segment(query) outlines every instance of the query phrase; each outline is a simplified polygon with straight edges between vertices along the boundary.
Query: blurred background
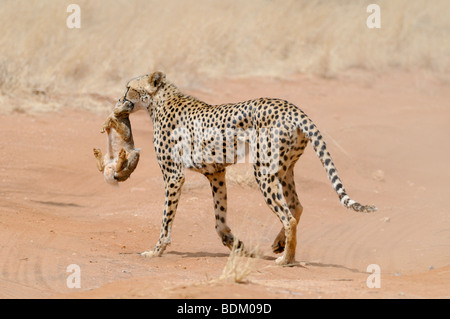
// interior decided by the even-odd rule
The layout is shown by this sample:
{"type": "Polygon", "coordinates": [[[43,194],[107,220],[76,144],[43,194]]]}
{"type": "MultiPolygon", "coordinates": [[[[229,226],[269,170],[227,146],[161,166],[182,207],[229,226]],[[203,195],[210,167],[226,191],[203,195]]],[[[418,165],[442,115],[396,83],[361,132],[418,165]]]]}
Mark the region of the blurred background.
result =
{"type": "Polygon", "coordinates": [[[92,99],[90,106],[105,107],[103,98],[120,95],[127,80],[135,76],[159,70],[166,72],[170,80],[181,87],[190,89],[200,87],[209,79],[259,76],[281,78],[300,73],[335,79],[349,70],[356,69],[374,73],[383,73],[393,68],[405,71],[423,70],[442,80],[448,81],[450,72],[450,0],[333,0],[220,0],[130,0],[98,1],[76,0],[81,9],[81,29],[69,29],[66,24],[69,14],[66,7],[75,1],[37,0],[0,0],[0,111],[7,112],[13,110],[27,112],[34,108],[44,110],[67,106],[86,108],[86,99],[92,99]],[[365,9],[373,2],[381,7],[381,29],[369,29],[365,22],[370,15],[365,9]],[[18,99],[30,98],[42,102],[37,104],[17,103],[18,99]],[[64,102],[70,97],[70,105],[64,102]]]}

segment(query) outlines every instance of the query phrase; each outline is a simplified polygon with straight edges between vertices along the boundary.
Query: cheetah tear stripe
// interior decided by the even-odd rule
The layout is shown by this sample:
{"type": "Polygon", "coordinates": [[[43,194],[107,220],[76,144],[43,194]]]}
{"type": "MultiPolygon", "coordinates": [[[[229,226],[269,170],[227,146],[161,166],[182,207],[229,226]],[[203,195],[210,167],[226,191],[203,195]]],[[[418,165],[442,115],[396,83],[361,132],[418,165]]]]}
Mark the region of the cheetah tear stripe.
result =
{"type": "Polygon", "coordinates": [[[317,127],[307,115],[302,112],[300,123],[298,127],[311,143],[318,157],[326,171],[328,178],[331,182],[333,188],[337,193],[341,203],[344,207],[353,209],[355,211],[367,213],[378,210],[374,205],[363,205],[351,199],[346,192],[330,154],[327,150],[326,144],[320,132],[317,127]]]}

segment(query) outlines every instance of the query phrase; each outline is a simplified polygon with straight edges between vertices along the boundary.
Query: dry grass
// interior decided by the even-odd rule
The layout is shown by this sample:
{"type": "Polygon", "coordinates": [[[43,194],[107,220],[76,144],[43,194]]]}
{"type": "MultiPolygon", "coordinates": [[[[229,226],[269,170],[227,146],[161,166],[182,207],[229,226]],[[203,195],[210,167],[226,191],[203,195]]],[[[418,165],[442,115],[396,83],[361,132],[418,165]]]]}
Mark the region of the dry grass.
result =
{"type": "Polygon", "coordinates": [[[231,280],[236,283],[245,283],[248,277],[254,269],[253,265],[256,257],[257,259],[259,255],[258,248],[254,248],[247,252],[238,249],[234,246],[230,253],[226,264],[223,269],[219,280],[231,280]],[[251,258],[249,254],[253,255],[251,258]]]}
{"type": "MultiPolygon", "coordinates": [[[[356,0],[255,0],[249,1],[227,0],[176,0],[158,1],[154,0],[76,1],[81,7],[81,29],[66,28],[67,6],[74,1],[39,0],[2,0],[0,4],[0,96],[30,96],[48,109],[53,109],[48,103],[87,108],[85,100],[73,102],[73,96],[96,92],[102,96],[119,96],[127,79],[158,69],[166,72],[171,80],[184,87],[194,87],[211,78],[243,76],[270,76],[281,77],[295,73],[313,74],[325,77],[335,77],[352,67],[377,72],[384,72],[392,68],[407,70],[425,69],[439,76],[447,76],[450,72],[450,2],[446,0],[380,0],[382,27],[378,30],[366,28],[366,6],[374,1],[356,0]],[[65,95],[67,103],[54,102],[54,95],[65,95]]],[[[104,101],[97,99],[98,103],[105,106],[104,101]]],[[[28,110],[32,106],[20,106],[28,110]]]]}

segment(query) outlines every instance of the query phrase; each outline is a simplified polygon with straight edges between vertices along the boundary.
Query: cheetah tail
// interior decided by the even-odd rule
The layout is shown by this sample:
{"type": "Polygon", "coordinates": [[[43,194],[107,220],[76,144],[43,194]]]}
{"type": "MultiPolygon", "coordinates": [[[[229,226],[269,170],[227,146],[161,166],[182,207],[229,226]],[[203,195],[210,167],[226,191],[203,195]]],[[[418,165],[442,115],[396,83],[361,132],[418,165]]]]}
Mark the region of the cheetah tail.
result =
{"type": "Polygon", "coordinates": [[[299,128],[311,143],[316,153],[327,173],[328,178],[331,182],[333,188],[337,193],[341,203],[344,207],[353,209],[354,211],[368,213],[378,210],[374,205],[363,205],[353,200],[347,195],[342,182],[338,175],[337,171],[330,154],[327,150],[326,144],[320,132],[314,123],[304,114],[301,115],[302,119],[299,125],[299,128]]]}

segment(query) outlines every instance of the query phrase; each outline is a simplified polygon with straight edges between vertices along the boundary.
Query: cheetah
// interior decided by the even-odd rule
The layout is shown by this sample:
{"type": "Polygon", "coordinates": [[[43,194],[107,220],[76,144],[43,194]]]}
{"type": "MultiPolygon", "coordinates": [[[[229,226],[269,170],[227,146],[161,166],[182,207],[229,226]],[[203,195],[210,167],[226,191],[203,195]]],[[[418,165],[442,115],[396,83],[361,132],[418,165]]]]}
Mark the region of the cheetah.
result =
{"type": "Polygon", "coordinates": [[[140,153],[140,149],[135,149],[129,116],[132,104],[119,101],[116,105],[113,111],[108,117],[104,123],[101,132],[107,134],[107,153],[104,157],[100,149],[94,148],[94,155],[97,160],[97,167],[99,171],[103,173],[106,182],[117,187],[118,182],[122,182],[128,179],[135,169],[139,161],[140,153]]]}
{"type": "Polygon", "coordinates": [[[310,142],[323,166],[329,179],[343,206],[358,212],[370,213],[376,210],[376,206],[360,204],[349,197],[338,174],[322,135],[311,119],[300,109],[288,101],[272,98],[260,98],[238,103],[215,105],[210,105],[194,97],[184,94],[173,84],[167,80],[165,74],[160,71],[132,79],[128,82],[122,102],[131,104],[132,112],[139,110],[146,110],[153,121],[154,131],[153,137],[157,161],[162,171],[165,188],[165,199],[160,236],[153,250],[140,254],[148,257],[161,256],[171,241],[171,230],[185,179],[184,168],[190,169],[203,174],[210,182],[214,204],[217,233],[225,246],[246,251],[243,243],[233,235],[227,223],[227,194],[225,174],[227,166],[237,162],[236,148],[243,135],[247,143],[252,146],[254,159],[252,159],[254,175],[267,205],[275,214],[283,225],[272,246],[273,253],[283,253],[275,262],[280,265],[290,265],[295,263],[296,241],[296,231],[303,209],[296,192],[294,178],[294,166],[310,142]]]}

